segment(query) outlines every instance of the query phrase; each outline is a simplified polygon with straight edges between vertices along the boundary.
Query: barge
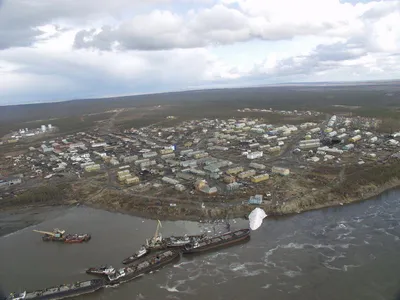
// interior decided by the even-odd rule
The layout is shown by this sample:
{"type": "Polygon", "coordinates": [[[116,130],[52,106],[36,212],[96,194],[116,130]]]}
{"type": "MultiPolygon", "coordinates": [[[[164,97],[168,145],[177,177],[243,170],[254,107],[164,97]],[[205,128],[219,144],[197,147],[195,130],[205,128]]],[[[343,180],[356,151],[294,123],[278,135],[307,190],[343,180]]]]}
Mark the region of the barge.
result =
{"type": "Polygon", "coordinates": [[[67,234],[66,235],[65,230],[61,230],[56,228],[51,232],[36,230],[32,230],[35,232],[43,234],[42,239],[44,241],[62,242],[65,243],[80,243],[89,241],[91,239],[91,235],[89,234],[67,234]]]}
{"type": "Polygon", "coordinates": [[[205,239],[199,242],[195,242],[184,246],[182,250],[182,254],[188,254],[205,252],[211,250],[216,250],[214,249],[230,246],[240,242],[245,241],[250,238],[250,229],[242,229],[235,231],[231,232],[218,236],[205,239]]]}
{"type": "Polygon", "coordinates": [[[93,279],[87,281],[77,282],[73,284],[67,284],[42,290],[40,290],[29,292],[25,291],[21,293],[12,293],[4,300],[23,300],[27,299],[42,300],[49,300],[62,299],[70,297],[74,297],[85,294],[94,292],[104,287],[106,283],[104,279],[93,279]]]}
{"type": "Polygon", "coordinates": [[[134,279],[146,273],[159,269],[168,264],[180,258],[180,252],[175,250],[167,250],[157,254],[150,256],[144,261],[138,264],[125,267],[117,270],[112,274],[108,275],[107,277],[109,284],[113,285],[129,281],[134,279]]]}

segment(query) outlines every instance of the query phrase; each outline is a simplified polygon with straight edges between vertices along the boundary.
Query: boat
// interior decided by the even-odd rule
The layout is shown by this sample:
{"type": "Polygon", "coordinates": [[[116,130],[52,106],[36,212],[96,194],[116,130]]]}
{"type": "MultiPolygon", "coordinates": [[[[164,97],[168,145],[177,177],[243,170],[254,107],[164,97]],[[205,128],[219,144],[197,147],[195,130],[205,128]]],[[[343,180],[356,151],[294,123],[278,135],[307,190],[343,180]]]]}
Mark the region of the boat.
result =
{"type": "Polygon", "coordinates": [[[244,241],[250,237],[250,229],[243,229],[231,232],[218,236],[208,238],[201,241],[188,244],[183,247],[182,252],[184,254],[199,253],[214,249],[232,245],[239,242],[244,241]]]}
{"type": "Polygon", "coordinates": [[[144,274],[158,269],[172,262],[180,257],[180,252],[176,250],[166,250],[158,254],[155,254],[149,257],[144,261],[137,264],[125,267],[117,270],[112,274],[107,276],[108,282],[112,285],[122,283],[136,278],[144,274]]]}
{"type": "Polygon", "coordinates": [[[75,234],[73,235],[67,235],[64,242],[67,243],[78,243],[87,242],[91,239],[91,235],[87,234],[75,234]]]}
{"type": "Polygon", "coordinates": [[[150,251],[150,250],[144,246],[142,246],[138,251],[129,257],[123,260],[122,263],[124,264],[128,264],[132,263],[137,260],[144,257],[151,252],[150,251]]]}
{"type": "Polygon", "coordinates": [[[153,237],[150,239],[146,239],[146,243],[145,247],[151,251],[158,250],[162,250],[166,249],[166,245],[164,241],[163,240],[161,233],[159,233],[159,230],[161,226],[162,228],[161,222],[158,220],[157,226],[154,237],[153,237]]]}
{"type": "Polygon", "coordinates": [[[38,230],[32,230],[35,232],[43,234],[42,240],[45,241],[51,241],[64,242],[65,240],[65,230],[61,230],[57,228],[56,227],[53,231],[53,232],[42,231],[38,230]]]}
{"type": "Polygon", "coordinates": [[[187,236],[189,235],[179,236],[172,236],[164,239],[167,248],[179,248],[183,247],[188,244],[196,242],[196,241],[199,242],[207,237],[207,235],[205,234],[201,234],[199,235],[195,235],[187,236]]]}
{"type": "Polygon", "coordinates": [[[11,293],[5,300],[22,300],[26,299],[45,300],[62,299],[70,297],[75,297],[80,295],[94,292],[104,287],[106,283],[104,279],[93,279],[88,281],[77,282],[73,284],[66,284],[55,287],[48,288],[43,290],[39,290],[30,292],[25,291],[21,293],[11,293]]]}
{"type": "Polygon", "coordinates": [[[88,274],[97,275],[109,275],[115,273],[115,269],[111,266],[102,266],[98,268],[92,267],[86,270],[87,275],[88,274]]]}
{"type": "Polygon", "coordinates": [[[187,236],[189,235],[179,236],[172,236],[167,238],[163,238],[159,230],[162,226],[160,221],[158,219],[158,222],[155,234],[150,240],[146,238],[146,243],[145,247],[151,251],[159,250],[163,250],[171,248],[181,248],[187,244],[196,242],[199,242],[205,238],[206,238],[206,234],[195,235],[187,236]]]}
{"type": "Polygon", "coordinates": [[[32,230],[35,232],[43,234],[42,240],[45,241],[51,241],[67,243],[80,243],[89,241],[91,239],[91,235],[89,234],[67,234],[66,235],[65,230],[61,230],[57,228],[51,232],[36,230],[32,230]]]}

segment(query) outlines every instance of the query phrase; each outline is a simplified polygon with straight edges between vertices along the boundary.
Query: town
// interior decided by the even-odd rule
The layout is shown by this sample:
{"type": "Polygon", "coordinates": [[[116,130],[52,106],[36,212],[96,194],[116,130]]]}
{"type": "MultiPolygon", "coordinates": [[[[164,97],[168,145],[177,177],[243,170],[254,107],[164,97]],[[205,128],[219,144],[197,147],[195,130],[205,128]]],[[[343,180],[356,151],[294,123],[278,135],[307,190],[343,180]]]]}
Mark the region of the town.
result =
{"type": "MultiPolygon", "coordinates": [[[[374,165],[400,159],[400,132],[382,133],[378,131],[380,119],[331,115],[322,122],[307,122],[296,125],[288,124],[268,124],[260,114],[258,118],[201,119],[181,122],[174,126],[152,125],[140,128],[128,128],[103,132],[97,129],[49,139],[41,142],[32,142],[28,148],[2,157],[1,163],[0,198],[14,197],[32,187],[65,180],[74,181],[89,181],[102,191],[106,189],[129,196],[150,200],[157,205],[202,209],[220,206],[263,205],[277,206],[307,193],[310,185],[301,187],[298,181],[317,168],[328,175],[330,168],[340,170],[348,166],[374,165]],[[290,183],[289,188],[281,182],[287,178],[290,183]]],[[[280,114],[318,116],[320,112],[276,111],[280,114]]],[[[260,109],[260,113],[272,113],[270,109],[260,109]]],[[[319,189],[317,182],[311,190],[319,189]]],[[[169,115],[169,120],[178,118],[169,115]]],[[[52,125],[47,125],[48,130],[52,130],[52,125]]],[[[41,131],[47,130],[44,124],[41,131]]]]}

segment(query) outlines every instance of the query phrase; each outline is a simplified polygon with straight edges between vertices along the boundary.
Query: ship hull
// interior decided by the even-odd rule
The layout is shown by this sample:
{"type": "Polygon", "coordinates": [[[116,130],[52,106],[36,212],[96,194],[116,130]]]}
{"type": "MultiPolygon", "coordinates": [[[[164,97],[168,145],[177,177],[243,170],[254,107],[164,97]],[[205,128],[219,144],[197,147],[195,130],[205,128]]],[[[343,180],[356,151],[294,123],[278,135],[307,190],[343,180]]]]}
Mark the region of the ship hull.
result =
{"type": "Polygon", "coordinates": [[[67,236],[59,237],[47,236],[43,236],[42,240],[46,242],[60,242],[72,244],[73,243],[79,243],[88,242],[91,238],[91,236],[87,234],[82,237],[71,237],[67,236]]]}
{"type": "MultiPolygon", "coordinates": [[[[75,289],[67,291],[64,291],[46,295],[41,295],[35,296],[35,291],[33,292],[28,292],[25,299],[40,300],[56,300],[68,298],[72,297],[76,297],[82,295],[95,292],[101,289],[105,286],[105,280],[100,279],[96,279],[98,280],[92,281],[96,283],[95,284],[85,287],[75,289]]],[[[14,298],[8,297],[10,298],[6,298],[7,300],[11,300],[14,298]]]]}
{"type": "Polygon", "coordinates": [[[174,255],[167,259],[157,264],[152,265],[139,271],[134,272],[126,274],[126,275],[116,280],[112,281],[108,280],[109,284],[113,285],[127,282],[135,279],[143,275],[162,268],[167,265],[174,262],[175,261],[179,260],[180,256],[180,252],[179,251],[175,251],[174,255]]]}
{"type": "MultiPolygon", "coordinates": [[[[222,240],[218,242],[209,244],[196,248],[186,247],[182,249],[182,253],[185,254],[192,254],[201,253],[213,250],[215,250],[228,247],[233,246],[237,244],[247,242],[250,238],[250,230],[242,230],[243,234],[237,237],[233,236],[231,239],[227,240],[222,240]]],[[[230,235],[234,235],[235,232],[232,232],[215,238],[219,238],[223,236],[230,235]]]]}

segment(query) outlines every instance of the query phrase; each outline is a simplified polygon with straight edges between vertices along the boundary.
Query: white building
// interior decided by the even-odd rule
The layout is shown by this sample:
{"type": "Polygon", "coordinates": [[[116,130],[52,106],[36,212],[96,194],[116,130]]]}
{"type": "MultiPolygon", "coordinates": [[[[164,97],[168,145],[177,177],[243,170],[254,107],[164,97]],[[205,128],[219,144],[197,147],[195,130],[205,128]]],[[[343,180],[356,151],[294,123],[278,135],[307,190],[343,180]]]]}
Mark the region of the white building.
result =
{"type": "Polygon", "coordinates": [[[261,151],[255,151],[257,152],[252,152],[247,154],[247,158],[250,159],[254,159],[259,158],[263,156],[263,152],[261,151]]]}

